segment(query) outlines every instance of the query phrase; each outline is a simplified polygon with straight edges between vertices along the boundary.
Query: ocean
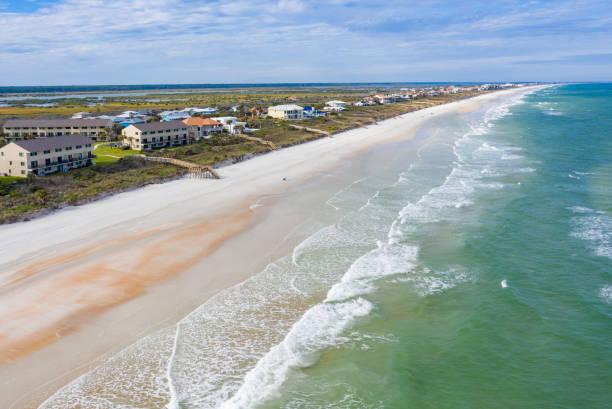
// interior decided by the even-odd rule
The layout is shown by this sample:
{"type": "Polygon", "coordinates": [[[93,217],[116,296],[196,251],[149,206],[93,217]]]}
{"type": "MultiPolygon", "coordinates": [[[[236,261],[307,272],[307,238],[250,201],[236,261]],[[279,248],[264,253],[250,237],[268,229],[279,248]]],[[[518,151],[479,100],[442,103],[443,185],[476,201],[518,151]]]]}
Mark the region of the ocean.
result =
{"type": "Polygon", "coordinates": [[[335,189],[322,188],[308,216],[308,236],[250,279],[215,296],[174,325],[143,338],[60,390],[43,404],[43,408],[325,408],[609,408],[612,393],[612,84],[578,84],[548,87],[499,99],[471,111],[437,117],[422,127],[413,139],[371,148],[342,168],[318,178],[307,190],[318,184],[335,189]]]}

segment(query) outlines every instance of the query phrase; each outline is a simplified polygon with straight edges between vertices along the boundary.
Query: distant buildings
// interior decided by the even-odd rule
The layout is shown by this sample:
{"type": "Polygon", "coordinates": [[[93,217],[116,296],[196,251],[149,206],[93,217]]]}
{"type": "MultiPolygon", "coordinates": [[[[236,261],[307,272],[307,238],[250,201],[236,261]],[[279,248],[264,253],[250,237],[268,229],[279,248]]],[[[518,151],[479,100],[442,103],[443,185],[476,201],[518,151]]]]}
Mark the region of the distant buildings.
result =
{"type": "Polygon", "coordinates": [[[124,128],[128,126],[136,124],[144,123],[146,122],[143,118],[137,117],[133,117],[135,118],[129,118],[124,120],[120,123],[124,128]]]}
{"type": "Polygon", "coordinates": [[[373,97],[376,102],[380,104],[387,104],[395,102],[392,96],[388,95],[378,94],[373,97]]]}
{"type": "Polygon", "coordinates": [[[90,137],[95,140],[104,132],[110,133],[112,125],[112,121],[107,119],[17,119],[15,120],[7,120],[3,126],[3,131],[9,141],[14,140],[23,139],[27,137],[51,137],[60,136],[68,134],[81,134],[90,137]]]}
{"type": "Polygon", "coordinates": [[[181,121],[165,121],[163,122],[155,122],[130,125],[122,130],[123,143],[131,149],[138,150],[149,150],[157,148],[185,145],[189,143],[188,126],[181,121]]]}
{"type": "Polygon", "coordinates": [[[162,121],[173,121],[182,120],[191,117],[191,114],[185,111],[175,111],[171,112],[169,111],[165,111],[167,112],[162,112],[160,115],[162,119],[162,121]]]}
{"type": "Polygon", "coordinates": [[[274,118],[288,120],[303,120],[303,107],[293,104],[287,104],[283,105],[272,106],[268,107],[268,116],[274,118]]]}
{"type": "Polygon", "coordinates": [[[336,107],[345,108],[347,104],[346,102],[337,100],[334,100],[326,102],[326,106],[331,107],[336,107]]]}
{"type": "Polygon", "coordinates": [[[74,114],[73,113],[72,119],[79,119],[88,118],[92,117],[92,114],[88,112],[78,112],[74,114]]]}
{"type": "Polygon", "coordinates": [[[199,114],[210,115],[218,113],[218,109],[210,107],[204,108],[188,107],[190,108],[184,108],[184,109],[180,111],[175,111],[178,112],[185,112],[191,114],[189,115],[199,114]]]}
{"type": "Polygon", "coordinates": [[[30,174],[42,176],[49,173],[67,171],[74,168],[93,165],[93,152],[92,141],[89,137],[79,134],[64,134],[66,135],[14,141],[0,148],[0,175],[7,176],[20,176],[24,177],[30,174]]]}
{"type": "Polygon", "coordinates": [[[190,139],[198,141],[201,138],[208,138],[214,133],[219,133],[223,130],[223,125],[221,122],[208,118],[191,117],[183,120],[182,122],[188,126],[188,132],[190,139]]]}

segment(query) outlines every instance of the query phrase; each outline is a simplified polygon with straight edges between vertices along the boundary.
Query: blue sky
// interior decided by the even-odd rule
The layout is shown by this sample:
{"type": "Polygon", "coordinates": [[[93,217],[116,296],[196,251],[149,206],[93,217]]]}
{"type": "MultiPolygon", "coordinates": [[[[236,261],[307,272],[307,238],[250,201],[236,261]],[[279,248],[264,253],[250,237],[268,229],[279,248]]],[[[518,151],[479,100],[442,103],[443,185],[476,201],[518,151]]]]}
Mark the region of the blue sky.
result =
{"type": "Polygon", "coordinates": [[[611,0],[573,1],[463,0],[450,1],[352,0],[229,0],[225,1],[181,0],[0,0],[0,85],[126,84],[145,83],[340,82],[401,81],[612,81],[612,4],[611,0]]]}

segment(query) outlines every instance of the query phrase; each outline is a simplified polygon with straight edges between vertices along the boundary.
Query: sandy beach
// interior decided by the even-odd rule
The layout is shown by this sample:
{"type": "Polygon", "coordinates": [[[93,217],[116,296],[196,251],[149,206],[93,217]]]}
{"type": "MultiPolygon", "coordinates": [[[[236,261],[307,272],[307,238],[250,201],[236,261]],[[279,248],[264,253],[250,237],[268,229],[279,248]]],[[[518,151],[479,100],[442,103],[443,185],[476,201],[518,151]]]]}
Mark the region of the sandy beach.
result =
{"type": "Polygon", "coordinates": [[[313,185],[313,178],[339,167],[372,146],[411,138],[428,121],[448,113],[468,113],[491,100],[526,91],[521,88],[496,92],[407,114],[372,125],[267,154],[220,169],[221,180],[197,180],[183,179],[120,194],[83,206],[65,209],[31,221],[0,227],[0,317],[0,406],[8,408],[35,408],[60,387],[144,335],[173,323],[218,292],[243,281],[295,242],[298,237],[290,234],[301,218],[298,212],[273,213],[279,201],[297,198],[301,186],[313,185]]]}

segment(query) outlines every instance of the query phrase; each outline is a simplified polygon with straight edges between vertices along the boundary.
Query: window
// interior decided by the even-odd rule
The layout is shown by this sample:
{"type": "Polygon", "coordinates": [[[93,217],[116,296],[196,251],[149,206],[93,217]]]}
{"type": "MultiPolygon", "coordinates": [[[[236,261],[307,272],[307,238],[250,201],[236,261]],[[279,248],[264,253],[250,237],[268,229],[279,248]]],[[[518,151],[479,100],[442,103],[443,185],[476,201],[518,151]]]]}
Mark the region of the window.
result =
{"type": "Polygon", "coordinates": [[[60,152],[63,150],[61,148],[57,148],[56,147],[55,152],[60,152]]]}
{"type": "Polygon", "coordinates": [[[84,146],[88,147],[91,147],[91,144],[87,144],[84,146]]]}
{"type": "Polygon", "coordinates": [[[37,156],[37,152],[32,152],[31,151],[30,156],[37,156]]]}
{"type": "Polygon", "coordinates": [[[25,162],[20,162],[21,166],[25,166],[25,162]]]}
{"type": "Polygon", "coordinates": [[[46,150],[42,152],[44,153],[42,154],[50,154],[50,150],[46,150]]]}
{"type": "Polygon", "coordinates": [[[24,156],[23,152],[19,152],[19,156],[22,157],[24,156]]]}
{"type": "Polygon", "coordinates": [[[80,149],[83,147],[80,145],[76,145],[75,149],[80,149]]]}
{"type": "Polygon", "coordinates": [[[21,170],[21,174],[24,175],[25,174],[25,170],[21,170]]]}
{"type": "Polygon", "coordinates": [[[68,147],[65,147],[66,152],[67,151],[72,150],[72,147],[70,146],[66,146],[68,147]]]}

